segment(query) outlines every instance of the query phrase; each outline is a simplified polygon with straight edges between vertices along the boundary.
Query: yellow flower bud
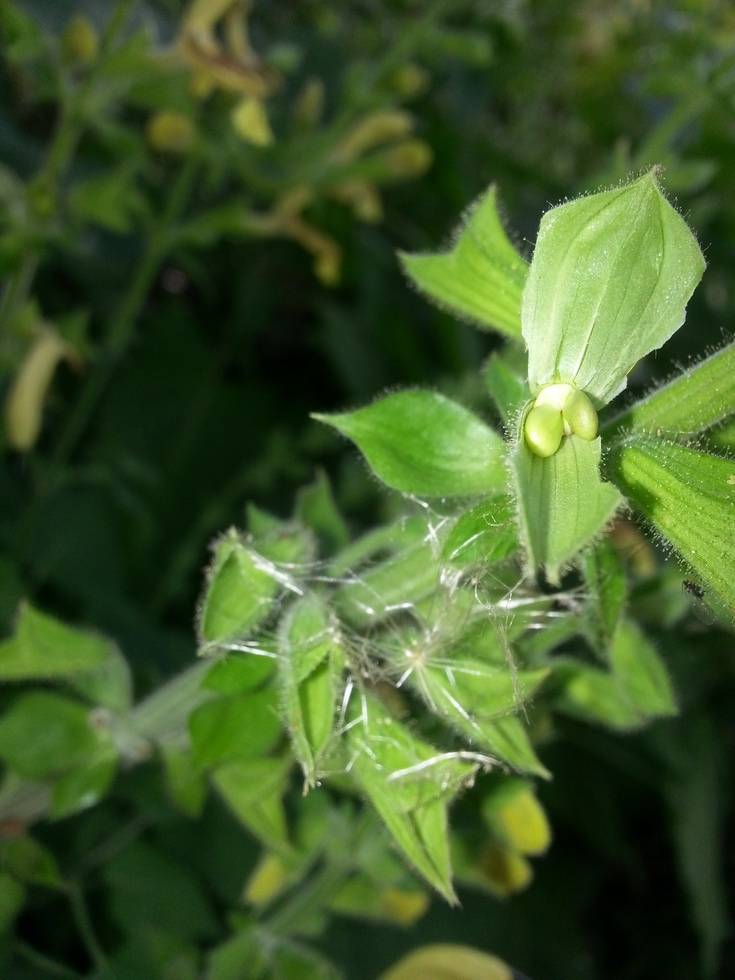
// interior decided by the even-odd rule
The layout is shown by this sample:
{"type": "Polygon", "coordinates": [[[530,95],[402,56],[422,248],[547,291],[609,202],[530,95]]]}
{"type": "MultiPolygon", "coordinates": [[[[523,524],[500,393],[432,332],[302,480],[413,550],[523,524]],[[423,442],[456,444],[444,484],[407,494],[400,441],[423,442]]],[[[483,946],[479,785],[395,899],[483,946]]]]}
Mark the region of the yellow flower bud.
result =
{"type": "Polygon", "coordinates": [[[267,904],[280,892],[286,883],[288,877],[287,870],[281,858],[274,854],[266,854],[261,859],[249,877],[244,889],[243,897],[250,905],[259,906],[267,904]]]}
{"type": "Polygon", "coordinates": [[[398,110],[379,110],[368,115],[355,124],[334,150],[336,158],[342,162],[349,162],[356,159],[375,146],[402,138],[412,131],[413,125],[412,117],[408,113],[398,110]]]}
{"type": "Polygon", "coordinates": [[[588,441],[595,439],[598,428],[598,418],[597,413],[591,400],[583,391],[576,390],[567,398],[562,411],[563,418],[574,434],[588,441]]]}
{"type": "Polygon", "coordinates": [[[232,125],[239,136],[247,142],[258,147],[265,147],[271,145],[274,140],[264,105],[261,99],[249,96],[245,96],[236,106],[231,115],[232,125]]]}
{"type": "Polygon", "coordinates": [[[470,947],[457,944],[431,944],[412,951],[380,976],[379,980],[513,980],[514,973],[503,961],[492,955],[470,947]]]}
{"type": "Polygon", "coordinates": [[[339,185],[332,190],[332,196],[350,206],[358,219],[367,223],[377,223],[382,220],[383,214],[381,199],[378,191],[374,184],[360,180],[352,180],[339,185]]]}
{"type": "Polygon", "coordinates": [[[322,117],[324,109],[324,84],[321,79],[313,78],[307,81],[293,105],[293,115],[296,122],[305,127],[311,127],[317,124],[322,117]]]}
{"type": "Polygon", "coordinates": [[[5,426],[9,443],[13,449],[24,452],[32,448],[40,434],[44,401],[55,370],[60,360],[69,353],[67,346],[54,329],[44,328],[31,347],[12,383],[5,404],[5,426]]]}
{"type": "Polygon", "coordinates": [[[544,811],[530,788],[524,787],[517,792],[503,805],[489,815],[493,830],[510,846],[522,854],[531,855],[541,854],[548,848],[551,838],[550,827],[544,811]]]}
{"type": "Polygon", "coordinates": [[[407,927],[413,925],[427,910],[429,903],[428,895],[421,891],[392,888],[384,890],[381,896],[383,905],[390,920],[401,926],[407,927]]]}
{"type": "Polygon", "coordinates": [[[391,77],[391,81],[396,92],[406,98],[412,98],[422,93],[428,87],[429,81],[429,73],[421,67],[413,63],[409,63],[399,68],[391,77]]]}
{"type": "Polygon", "coordinates": [[[146,129],[146,137],[151,146],[155,151],[180,155],[186,154],[190,149],[194,141],[195,131],[193,124],[189,118],[180,113],[169,111],[161,111],[152,116],[149,120],[146,129]]]}
{"type": "Polygon", "coordinates": [[[486,887],[500,897],[505,897],[525,889],[533,878],[533,872],[530,863],[520,854],[494,840],[489,840],[483,849],[477,871],[486,887]]]}
{"type": "Polygon", "coordinates": [[[63,56],[68,63],[81,66],[90,64],[96,59],[99,47],[99,41],[97,33],[91,22],[85,17],[81,15],[75,15],[68,22],[61,35],[61,48],[63,56]]]}
{"type": "Polygon", "coordinates": [[[393,176],[403,178],[418,177],[427,171],[433,162],[433,152],[425,141],[418,139],[412,139],[401,142],[387,151],[385,157],[387,168],[393,176]]]}

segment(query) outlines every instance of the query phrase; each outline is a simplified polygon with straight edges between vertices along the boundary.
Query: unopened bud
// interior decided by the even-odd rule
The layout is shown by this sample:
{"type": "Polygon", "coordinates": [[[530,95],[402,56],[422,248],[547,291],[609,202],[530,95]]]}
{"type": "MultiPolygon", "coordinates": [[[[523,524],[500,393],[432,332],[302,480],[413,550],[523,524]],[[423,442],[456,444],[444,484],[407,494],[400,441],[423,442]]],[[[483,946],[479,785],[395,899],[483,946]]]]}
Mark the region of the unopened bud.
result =
{"type": "Polygon", "coordinates": [[[169,111],[161,111],[152,116],[148,122],[146,129],[146,135],[149,143],[155,151],[180,155],[184,155],[190,150],[194,140],[195,130],[193,124],[189,118],[180,113],[169,111]]]}
{"type": "Polygon", "coordinates": [[[265,147],[270,145],[275,141],[262,99],[246,95],[237,105],[231,115],[232,125],[239,136],[248,143],[258,147],[265,147]]]}
{"type": "Polygon", "coordinates": [[[52,329],[44,328],[28,352],[11,385],[5,405],[5,424],[8,440],[12,448],[23,453],[32,448],[40,434],[44,401],[55,370],[59,362],[68,352],[67,346],[59,335],[52,329]]]}

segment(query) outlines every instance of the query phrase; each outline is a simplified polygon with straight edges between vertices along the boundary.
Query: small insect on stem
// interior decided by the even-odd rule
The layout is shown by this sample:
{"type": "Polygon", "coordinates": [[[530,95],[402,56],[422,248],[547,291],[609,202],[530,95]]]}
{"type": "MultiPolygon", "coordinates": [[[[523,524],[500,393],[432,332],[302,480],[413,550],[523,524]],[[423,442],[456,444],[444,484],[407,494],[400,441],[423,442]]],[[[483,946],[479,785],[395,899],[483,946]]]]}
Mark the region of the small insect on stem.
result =
{"type": "Polygon", "coordinates": [[[692,580],[684,580],[682,584],[682,589],[689,597],[691,601],[692,610],[696,618],[705,625],[712,625],[716,620],[716,616],[704,599],[705,594],[704,589],[692,580]]]}

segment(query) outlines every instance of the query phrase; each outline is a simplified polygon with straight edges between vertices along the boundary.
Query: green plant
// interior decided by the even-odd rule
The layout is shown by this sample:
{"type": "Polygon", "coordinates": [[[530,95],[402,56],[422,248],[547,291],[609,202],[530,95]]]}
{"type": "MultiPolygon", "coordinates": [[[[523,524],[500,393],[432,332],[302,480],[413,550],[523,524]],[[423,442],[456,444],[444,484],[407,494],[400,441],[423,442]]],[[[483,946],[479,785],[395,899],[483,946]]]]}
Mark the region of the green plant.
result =
{"type": "MultiPolygon", "coordinates": [[[[162,274],[174,296],[189,278],[212,289],[205,253],[221,257],[220,241],[292,239],[308,253],[321,283],[334,286],[349,244],[344,212],[371,224],[381,216],[380,186],[424,172],[430,154],[402,103],[421,91],[427,76],[408,56],[486,64],[491,48],[452,28],[451,5],[440,4],[418,27],[391,4],[379,62],[353,63],[337,108],[320,115],[324,89],[313,79],[289,86],[297,52],[275,47],[260,59],[247,40],[245,6],[201,1],[182,12],[169,50],[125,26],[134,4],[118,4],[101,37],[88,20],[74,19],[57,38],[13,5],[0,12],[18,105],[61,105],[44,158],[2,172],[3,357],[8,458],[3,535],[4,617],[9,635],[0,648],[4,712],[0,718],[3,950],[9,971],[31,968],[67,976],[327,977],[340,975],[320,937],[335,916],[410,925],[425,913],[433,890],[454,904],[457,885],[504,897],[523,891],[552,834],[542,801],[563,818],[618,785],[604,757],[629,752],[669,809],[682,878],[690,894],[705,974],[714,975],[725,931],[717,732],[683,660],[692,598],[706,603],[723,644],[733,628],[733,477],[724,422],[733,411],[733,347],[727,345],[628,406],[610,405],[635,362],[677,331],[704,264],[692,233],[662,195],[655,173],[548,211],[529,267],[502,230],[493,189],[477,201],[446,254],[401,256],[406,273],[432,300],[505,340],[460,399],[420,388],[394,392],[355,412],[314,416],[354,440],[387,492],[369,531],[354,535],[326,475],[301,490],[288,520],[250,505],[244,529],[233,527],[216,538],[197,617],[200,662],[190,665],[190,637],[163,633],[180,608],[188,633],[192,603],[181,591],[182,567],[202,565],[201,540],[229,519],[231,502],[305,479],[299,458],[329,448],[320,434],[305,451],[268,443],[265,463],[225,470],[210,446],[183,467],[203,413],[225,429],[228,459],[244,427],[257,430],[269,389],[254,382],[251,402],[235,402],[226,367],[245,334],[212,321],[215,353],[188,338],[185,314],[155,305],[173,323],[151,391],[163,385],[160,425],[146,404],[137,423],[141,369],[124,399],[115,386],[135,355],[136,327],[162,274]],[[91,318],[42,280],[52,270],[60,281],[122,241],[111,282],[128,281],[119,301],[91,291],[91,318]],[[79,500],[88,499],[82,542],[101,556],[85,579],[47,528],[81,519],[79,500]],[[109,487],[145,617],[131,601],[96,490],[109,487]],[[575,741],[599,747],[587,797],[554,798],[576,767],[575,741]],[[23,915],[47,922],[70,918],[84,948],[47,932],[46,944],[30,942],[23,915]],[[695,728],[658,726],[626,744],[595,731],[640,732],[654,719],[672,719],[681,701],[695,728]],[[626,520],[633,510],[685,566],[663,565],[649,540],[626,520]],[[178,345],[206,363],[203,379],[176,363],[178,345]],[[181,391],[169,406],[166,375],[179,369],[181,391]],[[185,421],[169,446],[167,425],[179,409],[185,421]],[[182,505],[173,490],[190,481],[193,499],[182,505]],[[123,422],[112,425],[116,390],[123,422]],[[169,524],[164,546],[152,531],[169,524]]],[[[440,946],[385,976],[413,977],[448,954],[440,946]]],[[[453,965],[508,973],[501,963],[450,949],[453,965]]],[[[270,325],[261,289],[251,290],[243,309],[270,325]]],[[[326,11],[318,43],[336,36],[326,11]]],[[[667,148],[672,129],[663,125],[653,149],[667,148]]],[[[686,188],[686,169],[673,154],[672,172],[686,188]]]]}

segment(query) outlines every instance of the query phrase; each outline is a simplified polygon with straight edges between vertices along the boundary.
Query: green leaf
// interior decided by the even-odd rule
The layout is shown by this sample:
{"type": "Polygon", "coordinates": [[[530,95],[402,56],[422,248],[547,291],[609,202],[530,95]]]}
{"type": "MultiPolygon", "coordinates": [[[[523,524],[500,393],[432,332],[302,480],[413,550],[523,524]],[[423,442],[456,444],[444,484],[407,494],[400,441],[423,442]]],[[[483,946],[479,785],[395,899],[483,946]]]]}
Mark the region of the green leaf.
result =
{"type": "Polygon", "coordinates": [[[343,686],[342,675],[343,657],[336,641],[337,633],[336,624],[332,622],[324,605],[315,597],[305,597],[293,605],[284,618],[279,635],[279,673],[281,696],[285,717],[295,753],[310,786],[316,786],[319,758],[326,749],[334,728],[334,717],[339,688],[343,686]]]}
{"type": "Polygon", "coordinates": [[[118,759],[114,750],[110,747],[98,752],[86,759],[84,764],[75,767],[57,779],[53,787],[50,811],[50,819],[60,819],[95,805],[104,797],[110,788],[117,769],[118,759]]]}
{"type": "Polygon", "coordinates": [[[298,492],[295,514],[297,518],[314,531],[325,546],[325,553],[330,554],[341,549],[349,542],[349,530],[335,502],[329,481],[325,473],[320,470],[314,483],[298,492]]]}
{"type": "Polygon", "coordinates": [[[212,699],[199,706],[190,717],[189,724],[193,755],[196,765],[201,768],[209,768],[236,758],[264,755],[274,746],[281,732],[281,724],[277,714],[274,692],[270,688],[256,693],[247,693],[212,699]]]}
{"type": "Polygon", "coordinates": [[[236,760],[218,768],[211,776],[213,784],[229,808],[244,826],[268,847],[280,853],[290,854],[292,850],[287,837],[286,820],[282,800],[292,762],[290,758],[253,758],[236,760]]]}
{"type": "Polygon", "coordinates": [[[494,756],[505,761],[516,771],[540,776],[544,778],[550,778],[550,773],[537,757],[530,740],[527,729],[518,716],[508,715],[482,724],[484,744],[494,756]]]}
{"type": "Polygon", "coordinates": [[[54,693],[43,691],[32,691],[18,698],[0,720],[0,755],[10,768],[31,779],[39,779],[66,772],[78,766],[82,766],[101,749],[110,746],[110,733],[101,727],[93,725],[92,713],[86,706],[54,693]]]}
{"type": "Polygon", "coordinates": [[[507,495],[496,495],[471,508],[460,516],[452,528],[443,544],[441,558],[463,567],[479,562],[489,564],[507,559],[518,550],[518,543],[515,519],[515,508],[512,498],[507,495]]]}
{"type": "Polygon", "coordinates": [[[415,738],[371,696],[360,694],[359,706],[351,705],[351,722],[346,737],[349,750],[353,758],[352,771],[410,863],[450,902],[457,901],[451,883],[446,810],[448,802],[474,774],[476,765],[463,761],[459,753],[441,754],[433,747],[415,738]]]}
{"type": "Polygon", "coordinates": [[[109,640],[106,644],[106,659],[100,666],[86,671],[73,674],[66,679],[69,686],[77,693],[93,704],[105,707],[114,713],[120,715],[124,714],[131,708],[133,701],[132,679],[130,667],[123,654],[109,640]]]}
{"type": "Polygon", "coordinates": [[[136,217],[145,210],[145,200],[135,186],[136,175],[127,167],[122,166],[75,184],[69,194],[69,206],[71,213],[75,218],[98,225],[106,230],[122,234],[129,231],[136,217]]]}
{"type": "Polygon", "coordinates": [[[5,935],[13,924],[24,903],[26,891],[23,885],[19,882],[6,871],[0,871],[0,935],[5,935]]]}
{"type": "Polygon", "coordinates": [[[608,539],[602,538],[587,554],[582,566],[582,570],[588,594],[584,609],[585,632],[592,646],[598,654],[607,658],[612,639],[615,634],[625,603],[627,593],[624,570],[618,554],[608,539]]]}
{"type": "Polygon", "coordinates": [[[702,959],[702,976],[717,977],[722,945],[729,935],[728,890],[726,851],[728,847],[726,829],[730,780],[729,759],[724,755],[721,735],[709,714],[701,711],[687,716],[686,724],[661,730],[659,739],[667,772],[663,787],[670,815],[670,825],[679,873],[691,907],[691,919],[700,939],[702,959]]]}
{"type": "Polygon", "coordinates": [[[603,723],[618,730],[627,731],[639,728],[651,719],[675,714],[677,709],[667,672],[655,649],[632,622],[622,621],[616,633],[610,651],[611,671],[604,671],[576,661],[560,660],[556,666],[557,675],[562,681],[562,692],[554,703],[558,709],[574,716],[603,723]]]}
{"type": "Polygon", "coordinates": [[[634,505],[674,548],[696,575],[700,583],[714,590],[729,609],[735,605],[735,462],[674,444],[641,436],[628,438],[625,443],[614,446],[606,460],[612,476],[634,505]]]}
{"type": "Polygon", "coordinates": [[[312,415],[316,419],[331,425],[356,443],[377,476],[389,486],[402,492],[426,496],[463,496],[491,492],[501,489],[505,481],[505,472],[502,461],[502,438],[466,408],[437,393],[415,390],[389,395],[362,409],[342,415],[312,415]]]}
{"type": "Polygon", "coordinates": [[[36,610],[27,603],[22,602],[14,636],[0,645],[0,680],[28,680],[50,678],[101,668],[105,663],[110,653],[110,643],[102,637],[72,628],[51,617],[36,610]]]}
{"type": "Polygon", "coordinates": [[[516,340],[520,339],[520,309],[521,295],[527,272],[527,265],[510,242],[504,230],[497,211],[495,187],[491,189],[471,208],[462,227],[456,233],[454,247],[447,253],[420,255],[398,253],[405,272],[419,289],[442,307],[469,318],[482,328],[496,329],[516,340]]]}
{"type": "Polygon", "coordinates": [[[678,375],[668,383],[638,402],[603,426],[603,432],[606,438],[633,433],[657,436],[663,434],[670,436],[699,433],[720,422],[735,412],[735,344],[731,344],[678,375]]]}
{"type": "Polygon", "coordinates": [[[206,785],[204,777],[195,765],[191,750],[166,746],[161,753],[166,775],[166,788],[175,805],[187,815],[193,817],[199,816],[203,808],[206,797],[206,785]]]}
{"type": "Polygon", "coordinates": [[[549,383],[571,383],[588,395],[599,409],[625,387],[630,370],[640,358],[663,344],[683,323],[686,305],[704,270],[705,261],[691,231],[661,193],[653,170],[625,186],[572,201],[547,212],[542,220],[522,303],[523,336],[529,349],[529,381],[533,394],[549,383]]]}
{"type": "Polygon", "coordinates": [[[487,362],[484,373],[485,382],[489,393],[493,399],[503,421],[507,425],[513,423],[522,407],[530,399],[530,393],[526,379],[525,374],[516,373],[506,362],[505,357],[497,353],[493,353],[487,362]]]}
{"type": "Polygon", "coordinates": [[[231,654],[215,662],[203,681],[202,688],[222,694],[240,694],[258,687],[272,675],[276,665],[276,650],[270,650],[271,641],[261,637],[249,643],[243,640],[243,647],[252,646],[252,651],[231,654]]]}
{"type": "Polygon", "coordinates": [[[365,626],[379,622],[400,608],[405,608],[434,593],[439,581],[440,567],[433,542],[426,542],[410,545],[402,551],[342,585],[334,595],[334,606],[339,615],[354,626],[365,626]]]}
{"type": "Polygon", "coordinates": [[[563,570],[603,529],[622,502],[622,496],[613,485],[602,481],[599,476],[601,445],[600,438],[590,441],[571,435],[563,439],[560,448],[554,455],[544,458],[532,453],[521,436],[511,457],[511,465],[516,484],[521,533],[526,549],[526,561],[531,572],[543,566],[550,582],[558,584],[563,570]]]}
{"type": "Polygon", "coordinates": [[[677,708],[668,674],[659,655],[634,622],[624,619],[616,630],[611,649],[611,668],[625,694],[633,705],[647,717],[663,717],[677,714],[677,708]]]}
{"type": "Polygon", "coordinates": [[[280,588],[277,576],[277,571],[269,560],[244,544],[234,531],[215,545],[215,555],[200,615],[199,628],[204,643],[225,643],[229,640],[244,638],[270,614],[273,601],[280,588]]]}
{"type": "Polygon", "coordinates": [[[3,868],[21,881],[50,888],[62,888],[62,878],[52,853],[32,837],[26,835],[0,842],[0,859],[3,868]]]}

